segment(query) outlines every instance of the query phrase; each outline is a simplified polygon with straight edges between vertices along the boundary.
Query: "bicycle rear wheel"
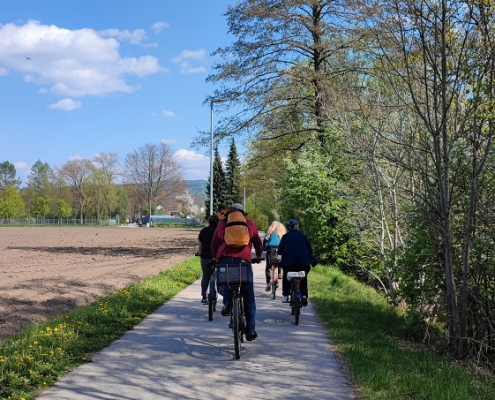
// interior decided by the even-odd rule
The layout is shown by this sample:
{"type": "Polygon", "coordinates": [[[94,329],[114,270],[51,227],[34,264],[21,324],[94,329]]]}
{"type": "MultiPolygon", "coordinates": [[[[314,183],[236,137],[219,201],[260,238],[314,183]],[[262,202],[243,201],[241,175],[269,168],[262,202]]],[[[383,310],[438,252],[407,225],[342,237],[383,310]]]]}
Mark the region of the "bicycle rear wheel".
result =
{"type": "Polygon", "coordinates": [[[241,320],[240,309],[239,298],[234,295],[232,307],[233,319],[233,327],[234,339],[235,353],[236,359],[240,359],[241,353],[241,342],[242,338],[241,325],[241,320]]]}
{"type": "Polygon", "coordinates": [[[271,277],[271,285],[272,299],[275,299],[276,297],[276,291],[278,284],[278,268],[276,269],[275,270],[272,266],[271,277]]]}
{"type": "Polygon", "coordinates": [[[293,307],[294,311],[293,313],[294,315],[294,319],[295,325],[298,325],[299,321],[301,304],[300,295],[300,293],[297,289],[294,293],[293,307]]]}
{"type": "Polygon", "coordinates": [[[210,279],[209,287],[208,300],[208,317],[209,321],[213,321],[213,312],[215,311],[216,305],[216,301],[215,280],[213,274],[210,279]]]}

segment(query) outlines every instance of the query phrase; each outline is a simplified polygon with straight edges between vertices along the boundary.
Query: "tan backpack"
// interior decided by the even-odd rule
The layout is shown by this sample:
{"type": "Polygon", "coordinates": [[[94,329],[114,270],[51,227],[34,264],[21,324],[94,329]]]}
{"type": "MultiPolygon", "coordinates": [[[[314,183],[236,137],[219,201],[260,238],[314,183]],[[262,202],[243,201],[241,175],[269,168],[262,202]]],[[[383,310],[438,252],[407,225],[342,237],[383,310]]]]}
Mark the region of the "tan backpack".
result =
{"type": "Polygon", "coordinates": [[[233,247],[245,247],[250,242],[250,237],[245,215],[240,211],[237,210],[229,212],[226,218],[226,226],[224,240],[227,245],[233,247]]]}

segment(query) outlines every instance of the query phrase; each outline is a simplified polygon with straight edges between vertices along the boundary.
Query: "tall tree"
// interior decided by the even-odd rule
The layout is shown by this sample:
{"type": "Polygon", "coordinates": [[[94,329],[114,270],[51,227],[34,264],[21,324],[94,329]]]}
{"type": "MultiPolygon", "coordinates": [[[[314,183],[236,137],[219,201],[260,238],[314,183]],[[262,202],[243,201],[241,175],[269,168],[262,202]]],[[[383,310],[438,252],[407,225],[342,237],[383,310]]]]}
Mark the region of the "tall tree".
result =
{"type": "Polygon", "coordinates": [[[235,143],[234,137],[232,137],[228,157],[226,161],[225,177],[226,185],[226,202],[231,204],[236,203],[243,203],[243,198],[242,189],[243,181],[241,178],[241,164],[235,143]]]}
{"type": "Polygon", "coordinates": [[[74,203],[79,214],[81,224],[84,224],[84,216],[86,200],[86,189],[85,184],[87,183],[87,179],[92,170],[92,165],[90,160],[72,160],[62,165],[56,172],[59,177],[70,187],[72,194],[74,203]]]}
{"type": "Polygon", "coordinates": [[[118,156],[114,153],[102,153],[93,157],[92,162],[92,171],[88,181],[88,198],[87,211],[92,211],[98,220],[105,216],[110,218],[110,214],[115,211],[116,201],[116,190],[115,179],[118,173],[118,156]]]}
{"type": "Polygon", "coordinates": [[[0,163],[0,191],[8,187],[13,187],[11,186],[18,187],[22,182],[22,180],[16,177],[17,172],[15,166],[8,161],[0,163]]]}
{"type": "MultiPolygon", "coordinates": [[[[486,211],[480,212],[478,200],[483,193],[480,181],[486,173],[494,131],[493,121],[494,87],[493,67],[494,63],[493,28],[493,8],[491,2],[436,0],[415,1],[411,0],[390,0],[373,9],[373,13],[362,13],[374,17],[368,25],[374,37],[369,37],[379,61],[375,70],[387,86],[398,89],[396,93],[403,105],[416,113],[419,120],[417,142],[404,144],[415,157],[414,170],[420,177],[415,196],[416,216],[423,215],[421,230],[431,236],[430,242],[436,246],[436,256],[441,267],[449,334],[450,347],[455,354],[460,355],[466,352],[467,320],[471,312],[468,300],[476,283],[473,266],[478,258],[471,253],[478,239],[475,221],[486,211]]],[[[494,334],[492,316],[475,312],[471,316],[485,315],[492,335],[494,334]]],[[[470,344],[486,340],[480,336],[470,344]]],[[[479,321],[473,331],[478,331],[479,321]]]]}
{"type": "Polygon", "coordinates": [[[31,169],[30,173],[28,177],[28,185],[31,185],[38,195],[42,196],[51,194],[51,190],[52,184],[51,185],[52,173],[52,169],[47,163],[43,163],[41,160],[37,160],[31,169]]]}
{"type": "Polygon", "coordinates": [[[3,190],[3,194],[0,198],[0,216],[10,219],[19,217],[22,215],[24,206],[23,202],[18,190],[15,186],[8,186],[3,190]]]}
{"type": "Polygon", "coordinates": [[[216,136],[224,137],[228,135],[262,131],[260,127],[265,128],[265,134],[273,133],[265,139],[274,139],[284,135],[290,135],[295,138],[294,148],[298,148],[314,136],[322,145],[326,143],[326,127],[329,121],[326,110],[332,104],[332,77],[341,75],[346,68],[346,59],[351,36],[344,34],[347,25],[343,21],[352,19],[351,11],[346,6],[347,1],[311,0],[243,0],[228,8],[226,15],[230,33],[236,37],[234,43],[217,50],[214,54],[223,60],[214,67],[215,73],[208,77],[208,81],[219,85],[220,89],[215,92],[215,97],[230,99],[230,105],[240,107],[240,111],[232,116],[221,119],[217,126],[216,136]],[[297,126],[292,123],[295,115],[304,121],[297,126]]]}
{"type": "Polygon", "coordinates": [[[150,216],[153,210],[153,201],[159,201],[164,202],[168,198],[178,194],[185,190],[185,186],[183,181],[181,168],[169,146],[162,142],[158,144],[148,144],[130,153],[126,156],[124,170],[124,182],[133,186],[135,193],[142,208],[148,210],[147,214],[150,216]]]}
{"type": "MultiPolygon", "coordinates": [[[[227,195],[226,186],[227,188],[225,173],[219,151],[216,146],[214,151],[213,174],[213,213],[216,214],[222,211],[227,207],[232,204],[227,202],[227,195]]],[[[210,215],[210,187],[211,179],[209,179],[206,188],[207,200],[205,200],[205,213],[206,219],[210,215]]]]}

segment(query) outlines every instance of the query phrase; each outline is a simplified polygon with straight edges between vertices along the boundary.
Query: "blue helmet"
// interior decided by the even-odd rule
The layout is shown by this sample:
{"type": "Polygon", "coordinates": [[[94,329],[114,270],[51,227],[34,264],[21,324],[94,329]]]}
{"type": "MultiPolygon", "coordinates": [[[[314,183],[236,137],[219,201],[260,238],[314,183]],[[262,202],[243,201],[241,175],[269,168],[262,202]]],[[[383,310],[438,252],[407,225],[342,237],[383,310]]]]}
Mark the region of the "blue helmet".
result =
{"type": "Polygon", "coordinates": [[[299,224],[297,220],[295,219],[289,219],[286,224],[286,227],[288,231],[298,231],[299,229],[299,224]]]}

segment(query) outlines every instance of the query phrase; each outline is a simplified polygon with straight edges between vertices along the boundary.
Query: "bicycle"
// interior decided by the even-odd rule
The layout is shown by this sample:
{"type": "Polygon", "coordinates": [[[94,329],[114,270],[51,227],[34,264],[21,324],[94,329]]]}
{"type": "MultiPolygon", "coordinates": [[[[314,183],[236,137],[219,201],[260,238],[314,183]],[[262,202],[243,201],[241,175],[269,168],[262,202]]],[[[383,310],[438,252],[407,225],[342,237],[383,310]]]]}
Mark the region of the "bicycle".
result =
{"type": "Polygon", "coordinates": [[[279,271],[279,265],[277,264],[272,264],[271,266],[270,277],[270,281],[271,289],[272,299],[276,299],[276,291],[278,287],[279,271]]]}
{"type": "Polygon", "coordinates": [[[270,270],[266,272],[269,276],[269,282],[267,288],[269,284],[271,294],[273,299],[277,298],[276,297],[276,291],[278,287],[278,281],[280,274],[279,265],[281,261],[281,256],[277,254],[277,247],[269,247],[267,250],[267,259],[270,266],[270,270]]]}
{"type": "Polygon", "coordinates": [[[294,319],[295,325],[298,325],[300,316],[301,308],[302,297],[300,289],[300,282],[306,275],[305,271],[300,271],[296,272],[287,272],[287,279],[291,281],[290,303],[291,311],[292,315],[294,315],[294,319]]]}
{"type": "Polygon", "coordinates": [[[208,317],[209,321],[213,321],[213,314],[216,310],[218,294],[216,282],[215,262],[214,260],[210,263],[210,267],[212,270],[212,274],[211,274],[208,289],[207,299],[208,303],[208,317]]]}
{"type": "MultiPolygon", "coordinates": [[[[243,297],[240,292],[241,287],[243,282],[250,283],[250,272],[251,264],[247,262],[228,265],[217,264],[217,271],[219,272],[221,281],[228,286],[231,294],[230,311],[230,320],[229,327],[232,329],[234,337],[234,346],[236,359],[240,359],[241,355],[241,345],[244,341],[244,337],[247,332],[247,327],[244,303],[243,297]]],[[[254,258],[251,263],[258,263],[262,261],[262,258],[254,258]]]]}

